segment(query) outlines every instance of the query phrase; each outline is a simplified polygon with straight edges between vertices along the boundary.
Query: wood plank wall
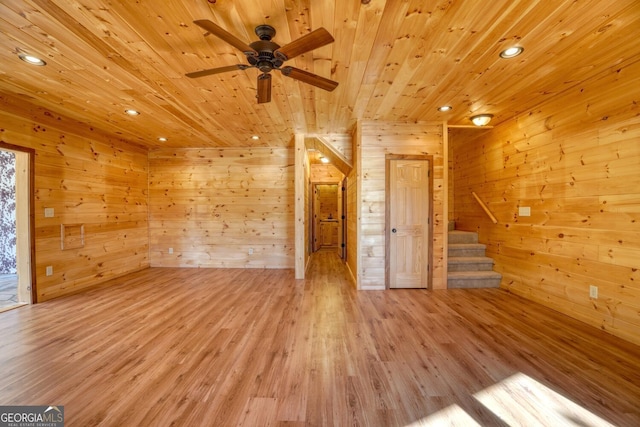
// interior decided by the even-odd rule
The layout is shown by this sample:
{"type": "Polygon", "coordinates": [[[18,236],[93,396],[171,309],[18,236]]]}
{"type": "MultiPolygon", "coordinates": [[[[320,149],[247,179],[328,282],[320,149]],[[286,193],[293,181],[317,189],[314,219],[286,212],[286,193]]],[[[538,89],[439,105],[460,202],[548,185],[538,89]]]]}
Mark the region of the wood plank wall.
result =
{"type": "Polygon", "coordinates": [[[319,136],[319,139],[324,143],[330,146],[338,152],[347,160],[351,163],[353,161],[352,138],[350,134],[328,134],[319,136]]]}
{"type": "Polygon", "coordinates": [[[309,189],[309,175],[310,173],[309,160],[305,143],[305,138],[303,134],[298,133],[293,136],[294,164],[293,170],[294,190],[294,233],[293,237],[294,255],[294,270],[296,279],[304,279],[307,266],[309,265],[310,248],[308,247],[309,225],[307,218],[307,204],[310,196],[309,189]]]}
{"type": "Polygon", "coordinates": [[[450,142],[447,146],[448,148],[448,152],[447,165],[448,163],[447,195],[449,203],[448,204],[448,222],[453,221],[454,217],[454,199],[455,195],[454,188],[455,184],[454,177],[454,169],[453,150],[453,146],[450,142]]]}
{"type": "Polygon", "coordinates": [[[445,176],[443,130],[443,122],[401,123],[373,122],[362,122],[356,164],[357,173],[361,181],[360,194],[361,205],[358,212],[359,217],[360,267],[358,273],[358,282],[361,289],[385,289],[385,154],[425,154],[432,155],[434,159],[433,229],[433,289],[446,289],[444,258],[444,233],[447,227],[444,223],[446,199],[444,180],[445,176]]]}
{"type": "Polygon", "coordinates": [[[154,150],[149,153],[150,262],[152,266],[179,267],[252,268],[294,268],[294,150],[285,148],[239,148],[235,149],[166,149],[154,150]]]}
{"type": "Polygon", "coordinates": [[[311,242],[312,234],[313,212],[311,208],[312,186],[311,173],[311,165],[309,161],[308,155],[304,155],[304,202],[302,218],[304,239],[301,243],[296,237],[295,246],[302,244],[304,249],[296,248],[296,253],[303,253],[304,272],[306,276],[306,271],[310,264],[310,258],[312,251],[312,244],[311,242]]]}
{"type": "Polygon", "coordinates": [[[359,226],[360,222],[359,213],[361,204],[359,188],[361,184],[359,178],[358,160],[361,150],[361,142],[360,138],[361,132],[361,123],[357,123],[352,130],[351,139],[351,157],[353,167],[347,177],[346,192],[347,190],[346,223],[346,258],[345,263],[353,283],[356,288],[360,287],[358,280],[360,246],[359,235],[359,226]]]}
{"type": "Polygon", "coordinates": [[[339,192],[338,183],[334,184],[315,184],[315,191],[317,191],[317,198],[319,205],[317,210],[318,214],[318,220],[326,219],[330,218],[334,219],[338,219],[338,202],[339,192]]]}
{"type": "Polygon", "coordinates": [[[311,182],[316,183],[337,183],[341,182],[345,175],[332,164],[311,164],[310,173],[310,178],[311,182]]]}
{"type": "Polygon", "coordinates": [[[24,105],[18,100],[3,97],[0,114],[0,140],[5,143],[35,149],[35,207],[37,300],[41,302],[57,297],[70,294],[125,274],[148,267],[147,179],[148,175],[146,150],[124,142],[111,139],[90,127],[41,110],[24,105]],[[84,224],[84,248],[61,250],[61,224],[84,224]],[[44,207],[54,209],[54,218],[44,218],[44,207]],[[46,266],[53,266],[53,275],[46,276],[46,266]]]}
{"type": "Polygon", "coordinates": [[[455,131],[451,133],[454,147],[455,220],[459,229],[477,231],[481,242],[488,245],[487,253],[496,260],[495,269],[504,275],[501,287],[640,345],[640,83],[640,61],[627,66],[617,67],[556,96],[534,110],[528,111],[490,131],[455,131]],[[496,225],[491,224],[471,195],[474,190],[488,205],[500,222],[496,225]],[[518,207],[531,207],[531,217],[518,216],[518,207]],[[589,298],[589,285],[598,286],[598,299],[589,298]]]}

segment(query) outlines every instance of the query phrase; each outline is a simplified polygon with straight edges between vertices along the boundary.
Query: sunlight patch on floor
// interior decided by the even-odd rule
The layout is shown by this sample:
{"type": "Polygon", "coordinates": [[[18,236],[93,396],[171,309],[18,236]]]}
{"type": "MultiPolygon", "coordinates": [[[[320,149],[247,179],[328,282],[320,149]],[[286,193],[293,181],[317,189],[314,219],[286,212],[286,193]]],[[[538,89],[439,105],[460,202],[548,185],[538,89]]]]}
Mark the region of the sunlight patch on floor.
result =
{"type": "Polygon", "coordinates": [[[518,373],[474,395],[474,397],[509,425],[578,426],[614,426],[591,412],[524,374],[518,373]]]}
{"type": "MultiPolygon", "coordinates": [[[[473,396],[506,424],[510,426],[571,426],[608,427],[613,425],[523,373],[518,373],[473,395],[473,396]]],[[[477,421],[457,405],[452,405],[439,411],[405,426],[406,427],[431,426],[480,426],[477,421]]]]}
{"type": "Polygon", "coordinates": [[[481,426],[477,422],[460,407],[457,405],[452,405],[445,408],[422,419],[408,425],[404,427],[433,426],[472,427],[481,426]]]}

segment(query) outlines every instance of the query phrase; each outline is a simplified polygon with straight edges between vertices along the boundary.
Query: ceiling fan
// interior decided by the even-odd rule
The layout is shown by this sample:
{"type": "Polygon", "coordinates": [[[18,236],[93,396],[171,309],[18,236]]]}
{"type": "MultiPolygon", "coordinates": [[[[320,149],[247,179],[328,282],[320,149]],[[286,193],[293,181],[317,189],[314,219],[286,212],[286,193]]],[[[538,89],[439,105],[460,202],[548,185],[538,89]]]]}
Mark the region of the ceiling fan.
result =
{"type": "Polygon", "coordinates": [[[286,76],[331,92],[339,83],[301,69],[289,66],[283,66],[284,62],[302,54],[332,43],[334,40],[330,33],[324,28],[319,28],[283,46],[271,41],[277,31],[270,25],[260,25],[255,28],[255,32],[260,40],[247,44],[210,20],[197,20],[193,22],[207,31],[240,50],[246,55],[249,65],[239,64],[187,73],[186,77],[195,78],[226,72],[251,68],[256,68],[261,71],[257,79],[257,97],[258,103],[268,103],[271,99],[271,71],[277,70],[286,76]]]}

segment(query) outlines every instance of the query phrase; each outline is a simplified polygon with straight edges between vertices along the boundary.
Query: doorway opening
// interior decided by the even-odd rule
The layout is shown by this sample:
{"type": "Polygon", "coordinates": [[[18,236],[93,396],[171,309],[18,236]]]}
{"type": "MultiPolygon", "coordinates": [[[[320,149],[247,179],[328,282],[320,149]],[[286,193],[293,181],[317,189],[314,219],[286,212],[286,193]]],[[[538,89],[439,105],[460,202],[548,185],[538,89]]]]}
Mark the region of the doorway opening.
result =
{"type": "Polygon", "coordinates": [[[311,211],[313,212],[312,229],[311,237],[312,241],[313,253],[322,250],[334,250],[342,257],[343,217],[342,208],[342,187],[341,183],[328,184],[324,183],[312,183],[312,204],[311,211]]]}
{"type": "MultiPolygon", "coordinates": [[[[304,159],[300,158],[300,167],[298,171],[299,186],[297,190],[298,209],[303,207],[305,223],[297,222],[296,249],[304,246],[304,251],[297,250],[296,278],[305,278],[301,271],[309,266],[312,255],[318,251],[330,251],[346,262],[347,254],[347,222],[347,176],[351,173],[352,165],[343,153],[349,152],[351,140],[349,135],[331,137],[329,141],[322,137],[304,137],[304,159]]],[[[298,154],[303,154],[302,147],[298,147],[298,154]]],[[[298,144],[303,141],[297,139],[298,144]]]]}
{"type": "Polygon", "coordinates": [[[34,150],[0,142],[0,307],[1,312],[9,309],[36,302],[34,259],[35,244],[33,200],[34,200],[33,172],[34,150]]]}

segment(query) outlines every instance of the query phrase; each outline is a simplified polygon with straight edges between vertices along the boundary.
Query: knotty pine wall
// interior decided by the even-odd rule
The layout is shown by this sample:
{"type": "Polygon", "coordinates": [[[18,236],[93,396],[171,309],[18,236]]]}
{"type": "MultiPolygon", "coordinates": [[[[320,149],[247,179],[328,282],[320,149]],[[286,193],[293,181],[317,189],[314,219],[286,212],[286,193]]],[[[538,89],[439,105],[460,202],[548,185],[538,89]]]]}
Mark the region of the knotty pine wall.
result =
{"type": "Polygon", "coordinates": [[[352,137],[348,134],[326,134],[318,137],[322,142],[331,147],[343,156],[347,161],[352,162],[353,160],[352,137]]]}
{"type": "Polygon", "coordinates": [[[38,302],[73,293],[108,280],[149,266],[148,253],[147,208],[147,157],[146,150],[124,142],[111,139],[86,125],[70,121],[43,110],[29,108],[14,99],[2,98],[0,112],[0,140],[5,143],[35,149],[35,177],[36,285],[38,302]],[[61,250],[61,224],[84,224],[84,248],[61,250]],[[44,207],[55,209],[53,218],[44,218],[44,207]],[[46,266],[53,266],[53,276],[46,276],[46,266]]]}
{"type": "Polygon", "coordinates": [[[359,141],[356,141],[356,172],[361,181],[357,190],[360,202],[357,213],[359,217],[358,234],[359,249],[358,254],[359,258],[358,283],[360,289],[385,289],[385,154],[425,154],[432,155],[434,159],[433,195],[431,201],[433,205],[433,257],[432,261],[434,289],[446,289],[445,271],[444,236],[447,227],[444,223],[446,199],[444,177],[445,179],[443,123],[434,122],[410,123],[360,122],[358,131],[359,141]]]}
{"type": "Polygon", "coordinates": [[[338,205],[339,189],[339,184],[315,184],[315,191],[317,191],[317,200],[319,204],[317,208],[318,220],[326,219],[330,218],[335,219],[339,219],[338,205]]]}
{"type": "Polygon", "coordinates": [[[345,263],[354,286],[358,287],[358,275],[360,259],[360,251],[361,243],[359,239],[359,227],[360,221],[359,214],[361,203],[359,190],[360,186],[358,160],[358,154],[361,150],[360,126],[358,125],[353,127],[351,138],[351,159],[353,167],[347,177],[346,187],[347,195],[347,204],[345,208],[346,214],[346,258],[345,263]]]}
{"type": "Polygon", "coordinates": [[[516,294],[547,306],[640,345],[640,86],[637,78],[640,74],[640,61],[630,65],[618,67],[552,98],[548,102],[489,131],[456,131],[451,133],[454,154],[455,220],[459,229],[479,232],[480,242],[487,244],[487,254],[496,260],[495,269],[503,274],[502,287],[516,294]],[[474,190],[488,205],[499,221],[498,225],[491,224],[471,195],[474,190]],[[531,207],[531,217],[518,217],[518,206],[531,207]],[[598,286],[598,299],[589,298],[589,285],[598,286]]]}
{"type": "Polygon", "coordinates": [[[150,261],[152,266],[177,267],[256,268],[294,268],[294,150],[285,148],[240,148],[236,149],[162,149],[149,151],[149,215],[150,261]]]}
{"type": "Polygon", "coordinates": [[[329,163],[330,164],[311,164],[310,174],[310,178],[311,182],[316,183],[336,183],[341,182],[344,178],[344,174],[333,165],[329,163]]]}
{"type": "Polygon", "coordinates": [[[304,239],[302,243],[296,240],[295,245],[304,244],[304,251],[297,250],[303,253],[304,261],[304,272],[306,272],[310,264],[310,258],[313,248],[311,240],[312,236],[313,212],[311,208],[312,187],[311,174],[311,166],[309,160],[308,155],[304,155],[304,202],[303,217],[304,239]]]}

